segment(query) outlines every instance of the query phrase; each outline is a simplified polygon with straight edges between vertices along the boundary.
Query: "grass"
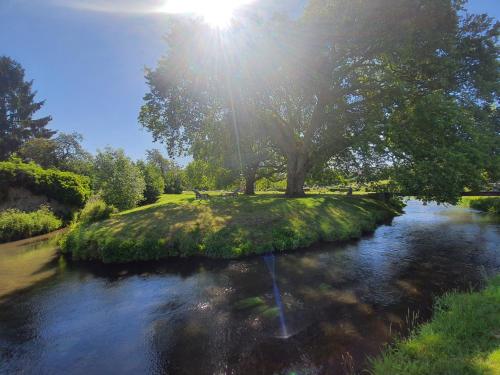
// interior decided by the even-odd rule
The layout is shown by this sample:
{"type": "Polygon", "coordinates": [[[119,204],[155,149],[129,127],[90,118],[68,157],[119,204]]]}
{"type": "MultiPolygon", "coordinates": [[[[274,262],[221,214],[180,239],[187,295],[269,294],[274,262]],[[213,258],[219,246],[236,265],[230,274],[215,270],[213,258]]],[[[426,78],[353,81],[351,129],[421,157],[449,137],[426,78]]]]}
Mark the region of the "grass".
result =
{"type": "Polygon", "coordinates": [[[500,197],[489,197],[472,196],[468,197],[462,197],[461,204],[465,206],[485,212],[491,213],[493,214],[500,215],[500,197]]]}
{"type": "Polygon", "coordinates": [[[60,228],[64,223],[58,218],[46,207],[42,207],[38,210],[33,212],[25,212],[15,209],[10,209],[0,212],[0,243],[5,242],[22,239],[50,232],[60,228]]]}
{"type": "Polygon", "coordinates": [[[489,281],[487,288],[479,292],[459,293],[450,293],[438,299],[436,303],[434,317],[430,322],[422,325],[406,340],[400,341],[373,363],[373,375],[435,375],[439,374],[460,375],[468,374],[473,375],[481,374],[486,375],[500,374],[500,275],[489,281]]]}
{"type": "Polygon", "coordinates": [[[383,202],[368,198],[327,195],[311,195],[304,198],[287,199],[277,195],[263,194],[233,198],[214,197],[207,201],[196,201],[193,194],[186,193],[179,195],[163,195],[157,203],[119,213],[104,221],[90,224],[75,224],[61,243],[62,250],[77,259],[95,259],[108,263],[158,259],[173,256],[204,256],[218,258],[235,258],[252,254],[290,250],[308,246],[318,241],[336,241],[359,237],[364,232],[375,230],[377,224],[395,215],[396,209],[383,202]]]}

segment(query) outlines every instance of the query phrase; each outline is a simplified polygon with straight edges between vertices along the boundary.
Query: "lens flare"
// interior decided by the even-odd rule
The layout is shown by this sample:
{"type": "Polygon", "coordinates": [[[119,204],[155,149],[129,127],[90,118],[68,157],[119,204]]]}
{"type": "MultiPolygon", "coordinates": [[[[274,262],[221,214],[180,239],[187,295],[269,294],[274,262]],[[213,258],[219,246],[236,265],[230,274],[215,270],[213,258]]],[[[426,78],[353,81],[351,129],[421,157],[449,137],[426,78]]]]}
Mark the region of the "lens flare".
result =
{"type": "Polygon", "coordinates": [[[208,24],[212,27],[221,29],[228,28],[233,20],[235,11],[242,6],[251,2],[253,0],[168,0],[161,8],[162,12],[174,14],[192,14],[203,19],[208,24]]]}

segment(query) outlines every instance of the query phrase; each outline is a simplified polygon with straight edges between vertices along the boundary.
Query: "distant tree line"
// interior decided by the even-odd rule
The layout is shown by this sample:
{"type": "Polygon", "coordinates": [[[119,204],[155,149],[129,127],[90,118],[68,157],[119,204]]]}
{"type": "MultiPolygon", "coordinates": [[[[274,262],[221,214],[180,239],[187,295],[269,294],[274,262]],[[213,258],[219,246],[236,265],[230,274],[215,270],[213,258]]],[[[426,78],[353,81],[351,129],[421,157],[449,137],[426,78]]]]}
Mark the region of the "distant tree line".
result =
{"type": "MultiPolygon", "coordinates": [[[[89,177],[93,191],[101,196],[109,204],[123,210],[134,207],[139,204],[153,203],[163,193],[182,193],[184,178],[183,171],[172,161],[163,157],[159,150],[148,150],[145,161],[132,161],[123,150],[107,148],[92,155],[82,147],[83,136],[77,133],[68,134],[48,129],[51,116],[36,118],[36,112],[41,109],[44,102],[35,100],[36,92],[32,90],[33,81],[25,81],[25,73],[21,64],[6,56],[0,58],[0,161],[12,161],[3,165],[0,188],[16,184],[25,187],[32,186],[35,191],[67,204],[63,186],[70,190],[71,186],[61,180],[65,175],[52,170],[66,171],[89,177]]],[[[81,199],[85,200],[89,197],[84,194],[81,199]]],[[[79,201],[78,206],[85,202],[79,201]]],[[[3,193],[0,198],[6,198],[3,193]]]]}

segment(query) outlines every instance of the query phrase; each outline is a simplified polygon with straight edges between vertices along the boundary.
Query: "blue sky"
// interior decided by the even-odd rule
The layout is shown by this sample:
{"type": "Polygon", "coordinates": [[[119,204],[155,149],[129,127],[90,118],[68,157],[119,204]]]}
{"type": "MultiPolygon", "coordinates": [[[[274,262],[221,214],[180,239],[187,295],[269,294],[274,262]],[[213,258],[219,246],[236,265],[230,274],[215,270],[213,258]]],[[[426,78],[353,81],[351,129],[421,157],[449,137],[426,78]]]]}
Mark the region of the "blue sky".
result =
{"type": "MultiPolygon", "coordinates": [[[[46,104],[41,114],[50,114],[54,118],[49,127],[60,131],[81,133],[84,137],[84,146],[91,152],[106,146],[121,147],[134,159],[143,157],[146,149],[155,147],[161,149],[161,145],[153,143],[149,134],[138,125],[137,117],[146,88],[143,73],[145,66],[152,67],[165,51],[165,45],[162,38],[168,28],[168,19],[166,15],[136,11],[137,4],[156,4],[161,0],[107,0],[107,4],[120,4],[131,12],[113,12],[84,9],[75,5],[92,3],[103,4],[99,1],[61,0],[0,0],[0,55],[8,55],[22,64],[29,78],[34,80],[34,87],[38,92],[38,99],[46,99],[46,104]]],[[[500,20],[500,0],[471,0],[468,8],[474,12],[484,12],[500,20]]],[[[287,0],[296,6],[302,0],[287,0]]],[[[282,0],[274,0],[282,5],[282,0]]]]}

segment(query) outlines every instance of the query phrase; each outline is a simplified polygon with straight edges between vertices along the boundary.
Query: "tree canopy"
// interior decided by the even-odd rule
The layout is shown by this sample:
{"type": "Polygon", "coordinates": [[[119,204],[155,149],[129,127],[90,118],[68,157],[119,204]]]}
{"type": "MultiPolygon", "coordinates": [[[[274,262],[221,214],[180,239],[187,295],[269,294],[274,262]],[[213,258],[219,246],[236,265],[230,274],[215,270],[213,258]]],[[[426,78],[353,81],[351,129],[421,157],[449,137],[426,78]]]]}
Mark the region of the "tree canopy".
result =
{"type": "Polygon", "coordinates": [[[492,176],[491,159],[499,154],[494,146],[483,147],[486,133],[498,142],[490,112],[498,99],[498,25],[486,16],[465,14],[462,1],[436,0],[314,0],[309,3],[303,15],[296,20],[281,16],[267,18],[247,17],[224,35],[196,22],[182,21],[175,25],[167,37],[168,52],[155,69],[147,71],[146,78],[150,88],[139,118],[142,125],[152,132],[155,139],[164,142],[171,154],[191,152],[200,139],[207,142],[206,129],[217,123],[218,141],[228,139],[240,149],[233,153],[233,160],[240,158],[241,170],[260,154],[265,159],[276,152],[286,160],[287,194],[291,196],[303,195],[304,180],[316,167],[330,163],[332,159],[366,161],[390,170],[401,192],[439,201],[455,202],[462,189],[479,187],[488,169],[492,176]]]}

